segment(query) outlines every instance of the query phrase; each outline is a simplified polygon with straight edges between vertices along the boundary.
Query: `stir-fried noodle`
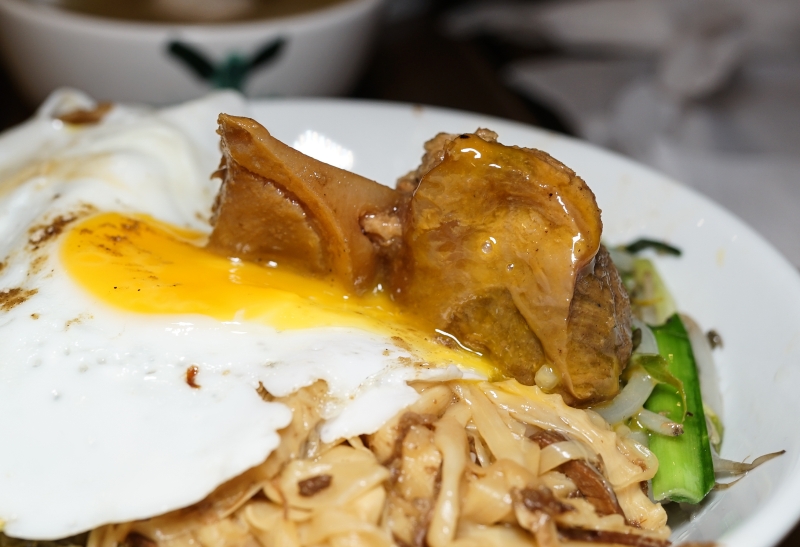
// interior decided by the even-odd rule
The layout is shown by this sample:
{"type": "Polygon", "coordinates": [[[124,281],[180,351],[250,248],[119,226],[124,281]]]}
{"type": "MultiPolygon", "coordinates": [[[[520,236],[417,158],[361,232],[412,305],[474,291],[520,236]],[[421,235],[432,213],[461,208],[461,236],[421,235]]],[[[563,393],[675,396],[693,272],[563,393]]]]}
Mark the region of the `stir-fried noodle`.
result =
{"type": "Polygon", "coordinates": [[[326,390],[321,382],[280,400],[293,409],[293,422],[281,432],[282,444],[264,463],[223,485],[200,504],[152,519],[102,527],[91,532],[88,547],[156,545],[160,547],[295,546],[510,546],[536,545],[543,547],[583,542],[654,546],[669,545],[665,511],[646,496],[646,483],[657,471],[657,461],[646,447],[612,430],[596,413],[566,406],[560,397],[510,381],[498,383],[457,381],[416,384],[420,399],[373,434],[325,445],[316,434],[326,390]]]}

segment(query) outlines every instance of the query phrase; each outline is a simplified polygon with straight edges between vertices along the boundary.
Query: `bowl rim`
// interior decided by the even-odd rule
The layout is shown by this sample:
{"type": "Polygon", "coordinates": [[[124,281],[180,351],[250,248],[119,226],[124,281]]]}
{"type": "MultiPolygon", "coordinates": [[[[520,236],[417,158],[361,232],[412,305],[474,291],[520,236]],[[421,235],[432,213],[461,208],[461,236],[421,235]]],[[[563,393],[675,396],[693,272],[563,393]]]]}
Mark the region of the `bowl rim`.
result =
{"type": "Polygon", "coordinates": [[[161,34],[185,31],[208,33],[221,36],[250,31],[280,30],[325,27],[356,18],[366,12],[379,7],[385,0],[336,0],[333,4],[320,8],[289,15],[252,20],[209,23],[157,22],[119,19],[73,11],[56,6],[29,0],[0,0],[0,17],[6,12],[16,17],[47,26],[73,32],[103,34],[161,34]]]}

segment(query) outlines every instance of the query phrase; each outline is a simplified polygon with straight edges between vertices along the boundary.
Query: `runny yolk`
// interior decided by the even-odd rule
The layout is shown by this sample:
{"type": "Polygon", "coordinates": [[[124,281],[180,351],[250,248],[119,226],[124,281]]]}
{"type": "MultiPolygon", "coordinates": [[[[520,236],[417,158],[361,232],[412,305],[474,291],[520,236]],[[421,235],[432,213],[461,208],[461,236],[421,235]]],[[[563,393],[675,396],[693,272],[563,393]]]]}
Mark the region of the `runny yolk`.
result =
{"type": "Polygon", "coordinates": [[[380,290],[359,297],[349,294],[334,282],[301,275],[278,266],[269,267],[220,256],[203,249],[205,235],[168,225],[144,215],[128,216],[117,213],[104,213],[89,218],[74,226],[65,236],[61,250],[61,259],[72,279],[94,296],[119,309],[144,314],[201,314],[223,321],[263,323],[280,330],[326,327],[351,327],[391,337],[400,337],[411,351],[430,363],[455,363],[481,372],[491,377],[496,376],[495,369],[481,356],[468,351],[456,350],[432,341],[436,331],[404,313],[380,290]]]}

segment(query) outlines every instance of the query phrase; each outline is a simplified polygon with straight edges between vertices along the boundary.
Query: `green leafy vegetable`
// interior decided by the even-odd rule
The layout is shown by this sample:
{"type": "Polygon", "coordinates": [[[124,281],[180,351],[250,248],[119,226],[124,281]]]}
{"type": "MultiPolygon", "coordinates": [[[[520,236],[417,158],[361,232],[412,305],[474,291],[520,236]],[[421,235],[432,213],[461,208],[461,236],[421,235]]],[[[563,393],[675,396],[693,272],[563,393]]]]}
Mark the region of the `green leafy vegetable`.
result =
{"type": "Polygon", "coordinates": [[[700,502],[714,486],[715,480],[712,456],[695,360],[687,332],[679,316],[675,314],[670,317],[664,325],[652,328],[658,344],[660,355],[666,359],[669,373],[681,382],[685,393],[682,397],[678,388],[668,382],[657,385],[644,407],[653,412],[660,413],[677,422],[683,422],[684,433],[676,438],[654,434],[650,436],[650,448],[659,459],[659,468],[652,482],[652,492],[657,501],[669,500],[696,504],[700,502]]]}
{"type": "Polygon", "coordinates": [[[669,254],[675,256],[681,256],[682,252],[680,249],[661,241],[642,238],[628,245],[621,247],[629,253],[634,254],[647,249],[652,249],[661,254],[669,254]]]}

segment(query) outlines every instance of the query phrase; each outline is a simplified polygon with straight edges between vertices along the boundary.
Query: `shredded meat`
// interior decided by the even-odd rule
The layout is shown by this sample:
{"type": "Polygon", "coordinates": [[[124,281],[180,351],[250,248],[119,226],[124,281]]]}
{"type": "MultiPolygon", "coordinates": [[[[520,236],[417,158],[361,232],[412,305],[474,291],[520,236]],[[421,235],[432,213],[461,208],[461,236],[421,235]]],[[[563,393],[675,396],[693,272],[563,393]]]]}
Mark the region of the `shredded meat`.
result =
{"type": "Polygon", "coordinates": [[[514,502],[515,515],[520,526],[533,534],[539,547],[558,547],[557,527],[553,517],[573,509],[557,500],[551,491],[545,486],[540,486],[535,488],[527,488],[511,491],[514,502]]]}
{"type": "Polygon", "coordinates": [[[519,501],[530,511],[541,511],[553,516],[573,510],[572,508],[558,500],[553,494],[551,490],[544,486],[540,486],[535,488],[525,488],[518,491],[517,493],[519,501]]]}
{"type": "Polygon", "coordinates": [[[332,484],[332,476],[328,474],[321,474],[298,482],[298,491],[301,497],[310,497],[327,488],[332,484]]]}
{"type": "MultiPolygon", "coordinates": [[[[557,468],[573,481],[580,492],[594,507],[599,515],[619,514],[625,517],[612,487],[601,471],[593,464],[584,460],[573,460],[563,464],[557,468]]],[[[559,432],[551,430],[545,430],[535,434],[530,438],[542,448],[548,445],[569,440],[566,436],[559,432]]]]}

